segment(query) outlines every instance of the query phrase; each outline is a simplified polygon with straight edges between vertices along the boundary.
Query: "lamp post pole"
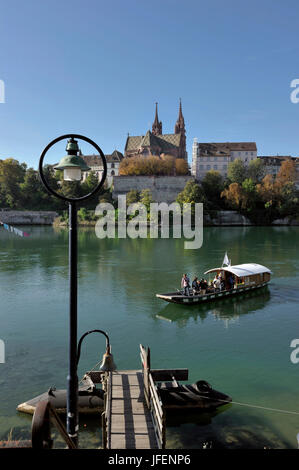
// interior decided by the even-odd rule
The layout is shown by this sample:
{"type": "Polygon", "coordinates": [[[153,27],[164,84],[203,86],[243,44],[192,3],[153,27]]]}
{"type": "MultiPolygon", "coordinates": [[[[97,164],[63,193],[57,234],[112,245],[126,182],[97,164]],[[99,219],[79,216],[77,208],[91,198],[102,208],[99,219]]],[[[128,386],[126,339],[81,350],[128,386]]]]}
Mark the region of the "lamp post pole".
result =
{"type": "Polygon", "coordinates": [[[78,400],[78,387],[77,364],[77,279],[77,209],[76,202],[71,202],[69,205],[69,287],[70,291],[69,308],[69,329],[70,333],[69,340],[69,373],[67,379],[67,432],[77,446],[78,442],[78,408],[77,404],[78,400]]]}
{"type": "Polygon", "coordinates": [[[84,136],[76,134],[66,134],[55,139],[47,145],[40,156],[39,165],[39,173],[42,182],[49,193],[62,200],[69,203],[69,288],[70,292],[69,309],[69,367],[67,379],[67,431],[77,448],[78,442],[78,388],[77,365],[78,360],[77,343],[77,299],[78,295],[77,288],[77,203],[87,199],[96,194],[103,185],[105,181],[107,173],[107,165],[105,157],[100,147],[90,139],[84,136]],[[93,146],[97,151],[102,161],[103,167],[102,177],[99,183],[90,193],[78,198],[71,198],[57,192],[50,187],[43,173],[43,163],[45,155],[53,145],[67,138],[70,138],[67,145],[67,155],[61,159],[60,163],[54,169],[64,170],[64,181],[81,181],[81,171],[87,171],[90,169],[79,154],[79,149],[78,144],[75,138],[83,140],[93,146]]]}

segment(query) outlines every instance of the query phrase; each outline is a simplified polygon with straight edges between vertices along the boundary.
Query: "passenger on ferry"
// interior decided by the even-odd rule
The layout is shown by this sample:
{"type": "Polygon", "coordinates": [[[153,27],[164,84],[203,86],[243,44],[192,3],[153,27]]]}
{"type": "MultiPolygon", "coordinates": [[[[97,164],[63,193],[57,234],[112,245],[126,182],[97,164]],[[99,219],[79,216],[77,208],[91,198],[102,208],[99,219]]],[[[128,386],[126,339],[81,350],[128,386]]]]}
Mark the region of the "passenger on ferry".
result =
{"type": "Polygon", "coordinates": [[[202,278],[199,284],[200,286],[200,290],[201,294],[205,294],[206,293],[207,285],[207,281],[206,281],[202,278]]]}
{"type": "Polygon", "coordinates": [[[229,288],[230,290],[233,289],[234,285],[234,278],[232,274],[230,273],[228,280],[229,284],[229,288]]]}
{"type": "Polygon", "coordinates": [[[187,274],[183,274],[183,276],[181,282],[181,286],[184,290],[184,295],[189,296],[190,294],[190,280],[187,274]]]}
{"type": "Polygon", "coordinates": [[[196,294],[199,292],[198,278],[196,277],[195,277],[192,283],[192,285],[193,293],[196,294]]]}
{"type": "Polygon", "coordinates": [[[221,283],[218,275],[217,273],[213,281],[213,284],[215,291],[219,291],[220,289],[221,283]]]}

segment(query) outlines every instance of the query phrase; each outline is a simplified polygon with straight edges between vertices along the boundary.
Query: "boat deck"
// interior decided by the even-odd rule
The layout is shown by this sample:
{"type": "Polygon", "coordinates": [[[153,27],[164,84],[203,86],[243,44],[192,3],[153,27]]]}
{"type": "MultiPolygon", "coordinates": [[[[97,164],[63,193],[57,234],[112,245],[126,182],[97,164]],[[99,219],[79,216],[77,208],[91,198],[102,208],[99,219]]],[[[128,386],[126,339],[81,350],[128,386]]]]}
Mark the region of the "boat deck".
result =
{"type": "Polygon", "coordinates": [[[169,302],[175,303],[186,304],[190,304],[199,303],[203,302],[217,299],[231,296],[249,291],[266,286],[269,282],[264,282],[259,284],[239,286],[230,290],[215,291],[210,293],[202,294],[198,294],[186,296],[178,292],[174,292],[162,294],[156,294],[156,297],[169,302]]]}

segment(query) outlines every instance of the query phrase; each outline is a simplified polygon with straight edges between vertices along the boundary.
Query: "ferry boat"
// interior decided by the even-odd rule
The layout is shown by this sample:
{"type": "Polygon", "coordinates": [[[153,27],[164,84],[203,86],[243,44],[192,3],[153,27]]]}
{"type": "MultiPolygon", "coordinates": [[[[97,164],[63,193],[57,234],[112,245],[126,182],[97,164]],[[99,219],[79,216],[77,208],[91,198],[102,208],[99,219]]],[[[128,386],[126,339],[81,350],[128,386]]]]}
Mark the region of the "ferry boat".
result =
{"type": "Polygon", "coordinates": [[[168,302],[187,305],[203,303],[208,301],[221,299],[250,291],[264,287],[270,282],[272,271],[263,265],[252,263],[248,263],[236,265],[231,265],[226,253],[224,259],[222,266],[220,267],[210,269],[203,274],[215,273],[221,280],[222,287],[221,285],[219,289],[212,285],[208,285],[207,289],[195,291],[190,287],[189,290],[189,295],[184,295],[184,290],[180,290],[163,294],[156,294],[156,297],[168,302]]]}

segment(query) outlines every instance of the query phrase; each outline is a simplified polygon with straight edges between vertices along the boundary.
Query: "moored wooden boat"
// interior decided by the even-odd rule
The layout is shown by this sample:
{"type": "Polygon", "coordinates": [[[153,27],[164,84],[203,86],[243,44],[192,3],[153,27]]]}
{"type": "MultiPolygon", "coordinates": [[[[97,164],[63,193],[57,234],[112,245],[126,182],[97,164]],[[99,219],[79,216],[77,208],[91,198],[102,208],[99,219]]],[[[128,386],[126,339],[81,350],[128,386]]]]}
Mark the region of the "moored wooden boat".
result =
{"type": "Polygon", "coordinates": [[[272,272],[267,267],[254,263],[247,263],[238,265],[213,268],[205,272],[204,274],[215,273],[222,276],[221,277],[224,288],[220,288],[208,287],[205,291],[193,292],[190,287],[190,295],[184,295],[183,291],[178,290],[175,292],[171,292],[163,294],[156,294],[157,297],[168,302],[188,305],[197,304],[208,301],[221,299],[264,287],[269,283],[272,272]],[[229,280],[233,278],[233,284],[230,285],[229,280]]]}

